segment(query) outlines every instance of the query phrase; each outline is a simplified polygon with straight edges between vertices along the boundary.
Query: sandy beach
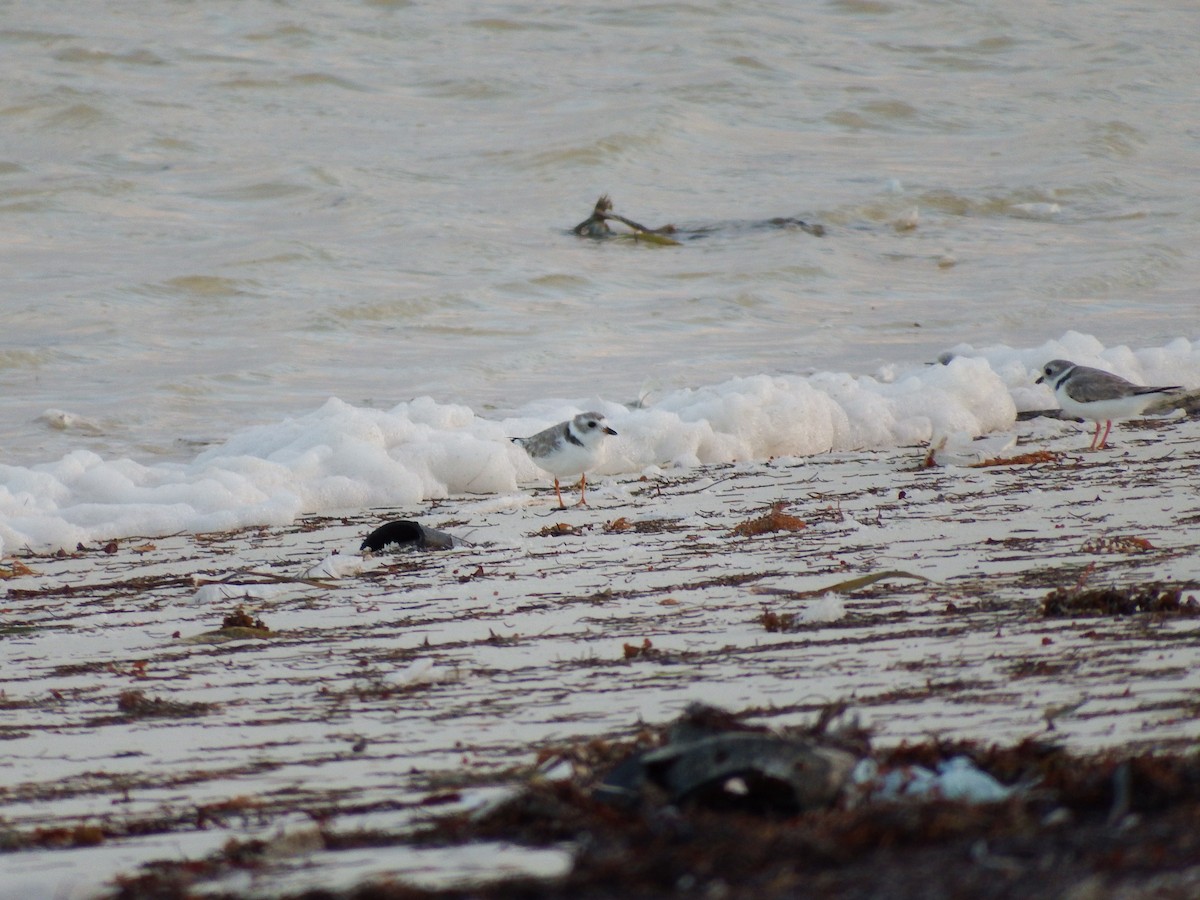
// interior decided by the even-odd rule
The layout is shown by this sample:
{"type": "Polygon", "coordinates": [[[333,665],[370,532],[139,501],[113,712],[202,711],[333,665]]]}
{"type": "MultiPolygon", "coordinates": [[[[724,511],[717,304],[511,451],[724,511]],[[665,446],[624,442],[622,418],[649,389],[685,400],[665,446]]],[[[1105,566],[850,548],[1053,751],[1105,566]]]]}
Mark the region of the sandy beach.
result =
{"type": "Polygon", "coordinates": [[[1200,520],[1200,422],[1176,419],[1124,424],[1107,452],[1087,453],[1087,433],[1072,423],[1038,419],[1015,426],[1022,440],[999,456],[1050,451],[1056,458],[1032,464],[924,467],[926,448],[835,454],[597,479],[587,508],[558,509],[544,482],[509,493],[304,520],[291,527],[129,540],[5,559],[4,637],[10,662],[2,685],[4,891],[98,897],[151,861],[202,859],[234,838],[268,837],[283,847],[268,865],[196,888],[270,896],[390,877],[437,887],[483,871],[559,874],[569,865],[569,851],[391,849],[339,853],[317,834],[370,829],[401,835],[437,814],[492,803],[528,778],[545,748],[591,738],[622,739],[701,700],[775,728],[805,723],[829,703],[844,702],[880,747],[935,738],[1004,745],[1039,736],[1078,753],[1188,750],[1200,735],[1195,684],[1200,622],[1194,615],[1090,610],[1046,615],[1048,594],[1082,598],[1106,588],[1129,599],[1174,589],[1186,605],[1200,584],[1195,522],[1200,520]],[[471,543],[445,552],[357,554],[362,539],[379,524],[409,518],[471,543]]]}

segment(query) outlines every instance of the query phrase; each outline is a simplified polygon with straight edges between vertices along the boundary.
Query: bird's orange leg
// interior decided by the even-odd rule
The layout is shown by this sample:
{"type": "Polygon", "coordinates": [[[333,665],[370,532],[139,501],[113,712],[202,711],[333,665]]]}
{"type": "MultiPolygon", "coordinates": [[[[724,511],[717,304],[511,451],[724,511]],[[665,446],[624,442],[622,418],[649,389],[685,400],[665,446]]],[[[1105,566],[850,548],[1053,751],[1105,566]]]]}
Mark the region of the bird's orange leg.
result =
{"type": "Polygon", "coordinates": [[[581,475],[581,495],[580,499],[576,505],[581,506],[585,506],[587,505],[585,497],[586,493],[586,472],[581,475]]]}
{"type": "Polygon", "coordinates": [[[554,479],[554,483],[556,494],[559,504],[560,509],[564,509],[566,508],[561,496],[559,480],[556,476],[554,479]]]}
{"type": "MultiPolygon", "coordinates": [[[[1112,425],[1112,420],[1107,420],[1104,434],[1099,443],[1098,449],[1105,449],[1107,446],[1107,441],[1112,425]]],[[[1099,422],[1097,422],[1097,431],[1099,428],[1099,422]]]]}

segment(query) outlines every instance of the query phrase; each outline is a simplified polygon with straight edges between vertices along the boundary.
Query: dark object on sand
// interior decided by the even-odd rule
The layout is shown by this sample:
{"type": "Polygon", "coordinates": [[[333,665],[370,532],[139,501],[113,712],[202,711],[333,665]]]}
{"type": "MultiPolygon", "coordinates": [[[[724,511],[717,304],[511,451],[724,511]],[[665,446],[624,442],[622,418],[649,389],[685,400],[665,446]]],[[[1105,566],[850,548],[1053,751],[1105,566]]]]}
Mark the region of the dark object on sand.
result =
{"type": "Polygon", "coordinates": [[[1069,414],[1060,409],[1046,409],[1044,410],[1033,410],[1019,411],[1016,416],[1016,421],[1028,421],[1037,418],[1049,418],[1069,421],[1082,422],[1083,419],[1069,414]]]}
{"type": "Polygon", "coordinates": [[[377,552],[390,545],[395,545],[401,549],[424,550],[443,550],[462,545],[462,541],[445,532],[423,526],[411,520],[398,520],[386,523],[373,531],[362,542],[360,549],[377,552]]]}
{"type": "Polygon", "coordinates": [[[617,766],[594,791],[595,798],[619,807],[635,807],[656,790],[665,791],[669,802],[679,806],[750,812],[761,814],[792,815],[805,810],[828,806],[838,795],[857,761],[850,752],[809,739],[748,730],[716,730],[697,721],[694,713],[673,727],[667,745],[634,755],[617,766]]]}
{"type": "Polygon", "coordinates": [[[679,244],[668,235],[679,235],[694,239],[722,230],[755,228],[798,229],[816,236],[823,236],[826,232],[824,226],[805,222],[794,217],[775,217],[770,219],[751,222],[718,224],[693,227],[680,227],[670,224],[655,228],[649,228],[612,211],[614,205],[606,193],[598,199],[590,216],[571,230],[575,235],[596,238],[605,238],[625,235],[650,242],[666,244],[679,244]],[[621,223],[631,230],[631,234],[613,231],[609,225],[609,221],[621,223]]]}
{"type": "MultiPolygon", "coordinates": [[[[1140,586],[1117,586],[1087,589],[1073,588],[1056,588],[1044,598],[1041,611],[1044,617],[1126,616],[1144,613],[1161,617],[1172,616],[1200,616],[1200,605],[1194,597],[1184,597],[1182,588],[1155,582],[1140,586]]],[[[1110,547],[1121,552],[1142,552],[1153,549],[1149,542],[1136,538],[1115,538],[1097,548],[1101,550],[1110,547]]]]}

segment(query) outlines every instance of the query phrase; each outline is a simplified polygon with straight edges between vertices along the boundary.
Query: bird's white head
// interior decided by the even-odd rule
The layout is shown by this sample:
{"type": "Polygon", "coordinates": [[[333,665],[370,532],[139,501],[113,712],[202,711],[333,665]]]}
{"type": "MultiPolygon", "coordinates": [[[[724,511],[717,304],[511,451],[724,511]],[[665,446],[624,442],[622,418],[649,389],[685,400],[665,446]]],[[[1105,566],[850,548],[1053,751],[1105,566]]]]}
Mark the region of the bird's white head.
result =
{"type": "Polygon", "coordinates": [[[607,425],[603,415],[595,412],[585,412],[575,416],[568,424],[568,431],[580,443],[588,447],[595,447],[608,435],[616,436],[617,432],[607,425]]]}
{"type": "Polygon", "coordinates": [[[1060,376],[1076,366],[1074,363],[1063,359],[1056,359],[1049,362],[1043,367],[1042,374],[1036,381],[1036,383],[1054,382],[1060,376]]]}

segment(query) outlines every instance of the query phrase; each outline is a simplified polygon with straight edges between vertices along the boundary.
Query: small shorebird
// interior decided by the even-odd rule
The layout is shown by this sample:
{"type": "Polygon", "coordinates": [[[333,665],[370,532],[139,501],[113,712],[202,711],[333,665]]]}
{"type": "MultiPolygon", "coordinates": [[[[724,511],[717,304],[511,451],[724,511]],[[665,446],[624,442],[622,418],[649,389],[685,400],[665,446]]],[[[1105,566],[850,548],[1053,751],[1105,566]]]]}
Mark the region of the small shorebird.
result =
{"type": "Polygon", "coordinates": [[[1123,419],[1139,415],[1162,394],[1180,390],[1181,386],[1139,386],[1107,371],[1075,364],[1067,360],[1057,359],[1047,363],[1036,383],[1048,383],[1052,388],[1062,410],[1070,415],[1092,420],[1096,423],[1091,450],[1104,449],[1114,419],[1123,419]],[[1103,437],[1099,436],[1101,421],[1106,423],[1103,437]]]}
{"type": "Polygon", "coordinates": [[[555,491],[561,508],[565,508],[560,491],[559,477],[581,476],[581,496],[577,505],[586,505],[586,471],[596,465],[600,442],[607,436],[618,434],[605,424],[604,416],[594,412],[584,412],[567,421],[562,422],[526,438],[515,437],[510,439],[521,446],[538,466],[554,476],[555,491]]]}

